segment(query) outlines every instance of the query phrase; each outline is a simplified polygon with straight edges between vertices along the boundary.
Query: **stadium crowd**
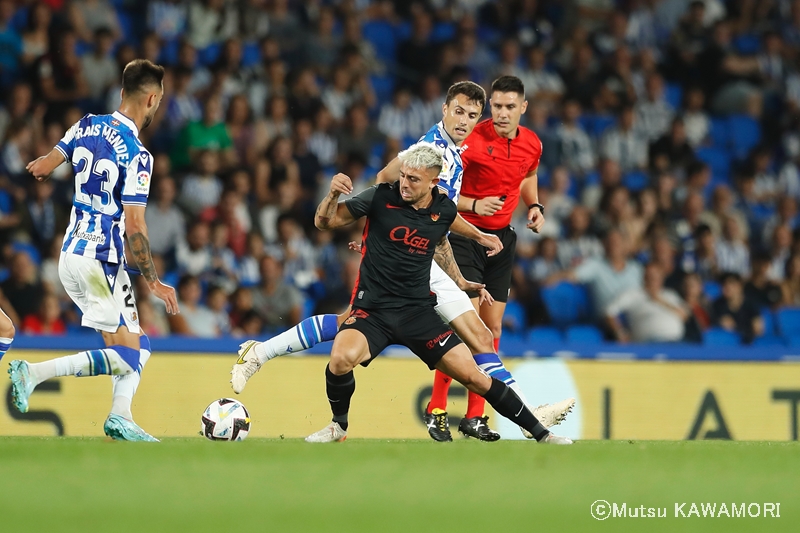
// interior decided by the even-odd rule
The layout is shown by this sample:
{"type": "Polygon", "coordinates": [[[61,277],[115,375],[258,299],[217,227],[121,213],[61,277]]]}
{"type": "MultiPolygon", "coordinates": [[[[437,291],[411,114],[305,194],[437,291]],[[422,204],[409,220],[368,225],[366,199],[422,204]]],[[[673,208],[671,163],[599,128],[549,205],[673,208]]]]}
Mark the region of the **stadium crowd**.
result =
{"type": "Polygon", "coordinates": [[[165,96],[155,120],[140,136],[155,158],[147,217],[152,248],[162,279],[177,286],[182,314],[168,317],[148,296],[146,284],[136,281],[140,320],[148,335],[258,336],[290,326],[312,313],[337,313],[347,305],[360,257],[347,249],[348,240],[360,241],[360,231],[332,234],[313,229],[313,211],[335,171],[351,176],[357,192],[369,186],[383,165],[440,119],[444,92],[452,82],[469,79],[487,86],[500,74],[521,77],[530,106],[522,122],[542,138],[539,199],[546,207],[547,222],[541,236],[525,230],[524,209],[519,214],[518,260],[505,325],[510,335],[522,336],[532,326],[590,324],[589,334],[624,341],[701,341],[706,330],[740,336],[744,342],[785,343],[773,326],[773,312],[800,305],[800,0],[328,0],[115,0],[0,0],[0,232],[2,276],[0,304],[24,333],[57,334],[79,329],[79,316],[58,281],[57,261],[74,187],[72,169],[63,164],[47,183],[35,183],[25,171],[27,162],[47,152],[83,113],[111,113],[119,103],[121,66],[138,56],[166,65],[165,96]]]}

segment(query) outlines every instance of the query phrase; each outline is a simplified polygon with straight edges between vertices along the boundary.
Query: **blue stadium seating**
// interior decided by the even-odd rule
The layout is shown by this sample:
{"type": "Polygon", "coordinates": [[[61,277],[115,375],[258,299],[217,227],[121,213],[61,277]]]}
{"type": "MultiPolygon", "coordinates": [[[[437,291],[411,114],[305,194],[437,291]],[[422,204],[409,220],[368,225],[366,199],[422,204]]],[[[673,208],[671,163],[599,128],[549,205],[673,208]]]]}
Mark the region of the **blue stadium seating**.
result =
{"type": "Polygon", "coordinates": [[[778,311],[776,317],[780,335],[786,338],[789,338],[800,335],[800,308],[786,308],[778,311]]]}
{"type": "Polygon", "coordinates": [[[563,342],[563,338],[561,333],[557,328],[549,327],[537,327],[530,330],[527,335],[526,340],[529,344],[544,343],[563,342]]]}
{"type": "Polygon", "coordinates": [[[713,145],[716,147],[724,149],[728,146],[730,139],[730,133],[728,130],[728,124],[726,119],[721,117],[711,117],[710,122],[710,132],[709,132],[713,145]]]}
{"type": "Polygon", "coordinates": [[[376,54],[378,58],[390,64],[394,63],[397,44],[397,37],[393,25],[384,21],[370,21],[363,24],[362,31],[363,38],[371,43],[375,49],[376,54]]]}
{"type": "Polygon", "coordinates": [[[623,185],[631,191],[634,192],[638,192],[648,187],[649,183],[649,177],[645,172],[639,171],[633,171],[624,175],[622,181],[623,185]]]}
{"type": "Polygon", "coordinates": [[[745,159],[749,153],[761,140],[762,134],[760,124],[753,118],[747,115],[731,115],[728,120],[728,125],[733,155],[738,159],[745,159]]]}
{"type": "Polygon", "coordinates": [[[580,343],[599,343],[603,342],[603,333],[597,327],[589,325],[580,325],[578,326],[572,326],[567,329],[565,336],[567,342],[580,343]]]}
{"type": "Polygon", "coordinates": [[[753,341],[752,346],[758,347],[781,346],[785,345],[785,341],[779,337],[773,335],[771,336],[765,336],[757,338],[753,341]]]}
{"type": "Polygon", "coordinates": [[[761,316],[763,320],[764,324],[764,332],[763,337],[777,336],[779,332],[776,327],[775,314],[768,308],[763,308],[761,312],[761,316]]]}
{"type": "Polygon", "coordinates": [[[198,60],[200,64],[207,66],[211,66],[219,57],[222,51],[222,45],[219,43],[213,43],[201,50],[198,50],[198,60]]]}
{"type": "Polygon", "coordinates": [[[527,325],[527,318],[525,309],[518,301],[512,300],[508,300],[503,318],[503,332],[509,331],[514,332],[524,332],[527,325]]]}
{"type": "Polygon", "coordinates": [[[585,318],[588,314],[588,297],[585,287],[567,282],[563,282],[553,286],[542,288],[541,295],[552,322],[557,326],[564,326],[576,323],[585,318]]]}
{"type": "Polygon", "coordinates": [[[706,281],[703,285],[703,291],[707,298],[712,301],[718,298],[721,294],[721,288],[720,284],[714,281],[706,281]]]}
{"type": "Polygon", "coordinates": [[[800,334],[796,335],[791,335],[785,338],[786,340],[786,344],[791,347],[794,348],[800,348],[800,334]]]}
{"type": "Polygon", "coordinates": [[[392,100],[394,89],[394,78],[387,75],[382,76],[378,75],[371,75],[370,80],[378,102],[388,102],[392,100]]]}
{"type": "Polygon", "coordinates": [[[682,107],[683,92],[683,88],[680,84],[676,83],[667,83],[665,86],[664,97],[665,101],[675,109],[678,109],[682,107]]]}
{"type": "Polygon", "coordinates": [[[729,152],[724,148],[713,146],[715,147],[701,147],[696,150],[696,155],[699,160],[708,164],[711,169],[713,181],[719,183],[726,183],[730,182],[730,175],[731,157],[729,152]]]}
{"type": "Polygon", "coordinates": [[[703,340],[703,344],[707,346],[739,346],[741,342],[740,336],[736,333],[730,332],[720,328],[712,328],[704,333],[703,340]]]}
{"type": "Polygon", "coordinates": [[[251,42],[247,43],[244,43],[242,50],[242,66],[252,66],[258,64],[261,60],[260,48],[258,42],[251,42]]]}
{"type": "Polygon", "coordinates": [[[733,44],[740,54],[747,55],[753,55],[759,53],[761,46],[761,39],[757,34],[749,33],[744,33],[733,39],[733,44]]]}

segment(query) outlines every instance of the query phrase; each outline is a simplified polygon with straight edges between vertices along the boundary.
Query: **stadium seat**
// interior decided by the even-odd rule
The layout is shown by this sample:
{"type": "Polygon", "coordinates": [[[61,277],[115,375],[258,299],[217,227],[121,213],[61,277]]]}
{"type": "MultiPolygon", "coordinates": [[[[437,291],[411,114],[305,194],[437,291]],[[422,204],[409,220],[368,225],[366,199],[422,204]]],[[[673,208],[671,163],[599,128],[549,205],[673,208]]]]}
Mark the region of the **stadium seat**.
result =
{"type": "Polygon", "coordinates": [[[757,347],[763,347],[782,346],[786,344],[784,340],[779,337],[773,335],[771,336],[765,336],[757,338],[753,341],[752,346],[757,347]]]}
{"type": "Polygon", "coordinates": [[[777,336],[778,332],[776,327],[775,316],[771,309],[767,308],[763,308],[761,312],[761,316],[763,320],[764,324],[764,332],[763,337],[772,337],[777,336]]]}
{"type": "Polygon", "coordinates": [[[733,154],[738,159],[743,159],[747,157],[749,153],[761,140],[762,134],[760,124],[754,119],[747,115],[731,115],[728,120],[728,126],[733,154]]]}
{"type": "Polygon", "coordinates": [[[714,147],[725,149],[728,145],[730,140],[730,134],[728,130],[728,125],[726,119],[721,117],[712,117],[710,121],[710,136],[714,147]]]}
{"type": "Polygon", "coordinates": [[[200,64],[207,66],[209,66],[216,62],[220,55],[222,51],[222,47],[220,43],[213,43],[201,50],[198,50],[198,59],[200,64]]]}
{"type": "Polygon", "coordinates": [[[536,327],[529,331],[526,338],[526,342],[530,344],[563,342],[563,338],[561,333],[557,328],[551,327],[536,327]]]}
{"type": "Polygon", "coordinates": [[[723,148],[714,146],[716,147],[701,147],[696,150],[696,155],[699,160],[709,165],[711,169],[713,179],[715,182],[730,183],[730,175],[731,157],[729,152],[723,148]]]}
{"type": "Polygon", "coordinates": [[[680,84],[676,83],[667,83],[665,87],[664,97],[665,101],[675,109],[678,109],[682,107],[683,92],[683,88],[680,84]]]}
{"type": "Polygon", "coordinates": [[[633,192],[638,192],[648,187],[649,183],[649,177],[645,172],[639,171],[633,171],[624,175],[622,182],[626,188],[633,192]]]}
{"type": "Polygon", "coordinates": [[[523,306],[520,302],[513,300],[509,300],[507,303],[502,322],[504,335],[506,330],[513,332],[524,332],[527,324],[527,317],[526,312],[523,306]]]}
{"type": "Polygon", "coordinates": [[[552,322],[557,326],[564,326],[578,322],[588,314],[588,298],[585,287],[566,282],[563,282],[550,287],[546,287],[541,290],[541,295],[552,322]]]}
{"type": "Polygon", "coordinates": [[[720,284],[714,281],[706,281],[703,285],[703,292],[707,298],[711,301],[716,300],[721,294],[721,288],[720,284]]]}
{"type": "Polygon", "coordinates": [[[579,326],[572,326],[567,329],[565,337],[567,342],[576,343],[599,343],[603,342],[603,333],[597,327],[590,325],[581,325],[579,326]]]}
{"type": "Polygon", "coordinates": [[[165,40],[162,44],[159,56],[159,63],[170,65],[176,64],[178,60],[178,54],[180,43],[179,39],[173,39],[171,40],[165,40]]]}
{"type": "Polygon", "coordinates": [[[800,334],[796,335],[791,335],[787,337],[785,337],[786,344],[790,347],[795,348],[800,348],[800,334]]]}
{"type": "Polygon", "coordinates": [[[786,308],[778,311],[776,316],[778,329],[781,336],[785,338],[790,338],[794,336],[800,335],[800,308],[786,308]]]}
{"type": "Polygon", "coordinates": [[[248,42],[243,45],[242,52],[242,66],[252,66],[258,64],[261,60],[261,56],[259,44],[256,42],[248,42]]]}
{"type": "Polygon", "coordinates": [[[431,34],[431,39],[435,42],[445,42],[454,39],[456,31],[455,25],[451,22],[440,22],[435,25],[431,34]]]}
{"type": "Polygon", "coordinates": [[[736,333],[725,330],[721,328],[711,328],[704,333],[703,340],[703,344],[706,346],[737,346],[741,345],[741,341],[740,336],[736,333]]]}
{"type": "Polygon", "coordinates": [[[375,50],[377,57],[383,61],[390,63],[394,63],[397,44],[397,37],[393,25],[384,21],[370,21],[363,24],[362,31],[363,38],[372,44],[375,50]]]}
{"type": "Polygon", "coordinates": [[[751,33],[743,33],[734,38],[733,44],[740,54],[745,55],[755,55],[760,51],[761,45],[761,40],[759,35],[751,33]]]}

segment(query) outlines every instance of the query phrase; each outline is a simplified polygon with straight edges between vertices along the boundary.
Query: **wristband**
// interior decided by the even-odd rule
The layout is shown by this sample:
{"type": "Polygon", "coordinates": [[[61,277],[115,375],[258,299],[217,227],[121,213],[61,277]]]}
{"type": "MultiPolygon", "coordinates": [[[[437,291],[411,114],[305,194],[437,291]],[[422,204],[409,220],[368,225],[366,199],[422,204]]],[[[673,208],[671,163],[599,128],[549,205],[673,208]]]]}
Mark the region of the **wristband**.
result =
{"type": "Polygon", "coordinates": [[[472,209],[471,207],[471,209],[473,213],[477,213],[476,210],[476,205],[477,199],[473,199],[472,209]]]}
{"type": "Polygon", "coordinates": [[[539,208],[540,211],[543,215],[545,209],[543,205],[539,203],[533,203],[528,206],[528,210],[535,208],[539,208]]]}

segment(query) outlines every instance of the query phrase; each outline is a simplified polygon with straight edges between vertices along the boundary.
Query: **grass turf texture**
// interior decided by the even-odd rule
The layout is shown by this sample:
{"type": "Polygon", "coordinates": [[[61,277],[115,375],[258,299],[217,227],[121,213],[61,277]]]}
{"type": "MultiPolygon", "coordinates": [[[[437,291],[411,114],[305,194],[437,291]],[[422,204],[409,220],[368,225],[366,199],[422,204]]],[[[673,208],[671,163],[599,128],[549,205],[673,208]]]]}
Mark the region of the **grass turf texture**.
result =
{"type": "Polygon", "coordinates": [[[168,439],[160,444],[119,443],[100,438],[0,438],[0,531],[94,532],[343,531],[361,532],[486,531],[598,531],[797,531],[800,526],[800,447],[799,443],[583,441],[571,447],[546,447],[527,442],[503,441],[491,444],[460,440],[450,444],[421,441],[350,440],[340,445],[312,445],[296,440],[251,439],[241,443],[214,443],[199,439],[168,439]],[[781,503],[780,518],[674,518],[674,502],[781,503]],[[601,523],[590,516],[590,505],[597,499],[637,506],[667,507],[667,518],[611,518],[601,523]]]}

